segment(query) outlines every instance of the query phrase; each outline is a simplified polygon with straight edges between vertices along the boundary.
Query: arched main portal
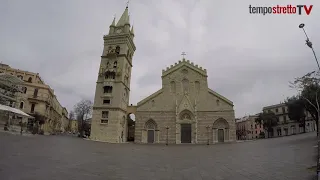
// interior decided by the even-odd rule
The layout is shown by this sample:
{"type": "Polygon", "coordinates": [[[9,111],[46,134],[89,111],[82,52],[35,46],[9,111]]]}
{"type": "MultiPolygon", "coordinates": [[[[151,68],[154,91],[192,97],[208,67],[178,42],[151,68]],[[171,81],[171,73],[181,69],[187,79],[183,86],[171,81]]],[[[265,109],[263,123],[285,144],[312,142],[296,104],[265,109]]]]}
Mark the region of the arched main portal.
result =
{"type": "Polygon", "coordinates": [[[218,118],[213,124],[213,139],[214,143],[218,142],[220,143],[224,142],[229,141],[229,124],[225,119],[221,118],[218,118]]]}
{"type": "Polygon", "coordinates": [[[188,110],[183,110],[179,115],[180,127],[180,137],[181,143],[192,143],[192,121],[193,117],[192,113],[188,110]]]}
{"type": "Polygon", "coordinates": [[[155,132],[157,128],[157,125],[155,121],[151,119],[149,119],[145,124],[145,128],[147,131],[147,143],[154,143],[155,141],[155,132]]]}

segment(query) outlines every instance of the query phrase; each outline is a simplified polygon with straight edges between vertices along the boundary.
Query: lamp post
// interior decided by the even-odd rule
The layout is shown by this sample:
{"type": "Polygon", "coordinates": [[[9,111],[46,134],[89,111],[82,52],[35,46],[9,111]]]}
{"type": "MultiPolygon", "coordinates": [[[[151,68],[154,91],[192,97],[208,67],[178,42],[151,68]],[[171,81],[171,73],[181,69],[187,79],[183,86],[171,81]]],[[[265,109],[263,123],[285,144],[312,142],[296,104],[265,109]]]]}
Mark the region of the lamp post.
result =
{"type": "MultiPolygon", "coordinates": [[[[318,66],[320,72],[320,68],[318,60],[315,52],[313,48],[312,43],[309,39],[309,38],[304,28],[305,24],[303,23],[302,22],[299,26],[303,31],[307,39],[306,40],[306,44],[312,51],[318,66]]],[[[320,161],[319,163],[320,157],[320,146],[319,148],[320,144],[319,135],[317,132],[317,142],[318,146],[317,150],[318,148],[317,157],[317,179],[319,179],[320,165],[320,161]]],[[[319,123],[318,121],[317,128],[319,128],[319,123]]],[[[318,117],[320,116],[318,110],[318,117]]]]}
{"type": "Polygon", "coordinates": [[[307,39],[306,40],[306,44],[310,49],[311,47],[311,49],[313,53],[318,66],[320,72],[320,68],[318,60],[315,52],[313,48],[312,43],[309,39],[309,38],[304,28],[305,24],[303,23],[302,22],[299,26],[299,29],[300,27],[303,31],[307,39]]]}
{"type": "Polygon", "coordinates": [[[23,133],[23,122],[21,118],[20,125],[20,135],[24,134],[23,133]]]}
{"type": "Polygon", "coordinates": [[[210,126],[208,126],[210,125],[206,126],[207,130],[207,145],[209,145],[209,130],[210,126]]]}
{"type": "Polygon", "coordinates": [[[170,127],[166,126],[166,145],[168,145],[168,130],[169,128],[170,127]]]}

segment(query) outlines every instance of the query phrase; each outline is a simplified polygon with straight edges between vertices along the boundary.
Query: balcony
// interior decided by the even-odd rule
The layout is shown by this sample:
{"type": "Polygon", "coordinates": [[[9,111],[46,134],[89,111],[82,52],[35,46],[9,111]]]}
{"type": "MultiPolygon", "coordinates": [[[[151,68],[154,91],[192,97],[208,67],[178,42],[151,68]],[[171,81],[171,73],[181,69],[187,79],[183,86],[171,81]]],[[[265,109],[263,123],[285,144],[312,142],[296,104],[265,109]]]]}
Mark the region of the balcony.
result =
{"type": "Polygon", "coordinates": [[[28,99],[32,100],[46,102],[44,103],[50,104],[51,100],[50,98],[41,96],[30,95],[29,94],[28,99]]]}
{"type": "Polygon", "coordinates": [[[14,92],[6,90],[1,88],[0,90],[0,94],[4,96],[10,97],[11,98],[15,98],[16,97],[14,92]]]}

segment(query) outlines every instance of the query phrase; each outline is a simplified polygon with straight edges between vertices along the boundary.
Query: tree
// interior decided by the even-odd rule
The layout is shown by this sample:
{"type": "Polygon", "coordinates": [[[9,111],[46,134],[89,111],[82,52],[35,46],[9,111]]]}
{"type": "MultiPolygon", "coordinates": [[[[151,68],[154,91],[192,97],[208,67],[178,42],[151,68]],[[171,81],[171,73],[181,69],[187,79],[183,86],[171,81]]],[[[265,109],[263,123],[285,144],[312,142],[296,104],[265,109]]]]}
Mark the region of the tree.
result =
{"type": "Polygon", "coordinates": [[[300,127],[303,127],[303,131],[305,134],[305,122],[306,118],[305,109],[305,104],[303,99],[302,99],[298,96],[293,96],[289,98],[287,98],[287,100],[285,102],[288,108],[288,115],[290,119],[295,121],[298,122],[300,127]]]}
{"type": "Polygon", "coordinates": [[[259,138],[265,138],[265,134],[263,131],[261,133],[260,131],[259,138]]]}
{"type": "Polygon", "coordinates": [[[250,130],[242,129],[238,129],[240,130],[236,130],[236,133],[239,140],[243,140],[247,139],[247,135],[251,133],[251,131],[250,130]]]}
{"type": "MultiPolygon", "coordinates": [[[[41,129],[42,125],[45,124],[46,118],[45,116],[37,112],[33,115],[34,117],[34,123],[32,131],[33,134],[39,133],[39,128],[41,129]]],[[[42,129],[40,132],[40,134],[42,134],[42,129]]]]}
{"type": "Polygon", "coordinates": [[[89,100],[82,100],[76,104],[75,107],[74,111],[75,111],[79,126],[78,126],[80,134],[80,137],[83,137],[84,133],[83,131],[84,129],[84,120],[91,114],[92,110],[92,102],[89,100]]]}
{"type": "Polygon", "coordinates": [[[272,112],[263,112],[262,114],[261,112],[255,120],[256,123],[258,124],[262,124],[264,128],[265,129],[266,129],[268,133],[268,137],[274,136],[273,135],[273,127],[277,125],[278,123],[278,117],[272,112]]]}
{"type": "Polygon", "coordinates": [[[54,135],[59,129],[60,131],[61,123],[58,119],[54,118],[55,119],[51,120],[51,129],[54,135]]]}
{"type": "Polygon", "coordinates": [[[298,95],[302,100],[303,98],[305,108],[310,114],[316,122],[317,126],[317,136],[319,132],[319,130],[318,125],[320,113],[319,100],[320,102],[320,93],[319,95],[320,89],[319,83],[320,81],[320,73],[318,72],[313,71],[301,77],[295,78],[294,82],[289,82],[291,83],[290,87],[297,89],[299,94],[298,95]]]}

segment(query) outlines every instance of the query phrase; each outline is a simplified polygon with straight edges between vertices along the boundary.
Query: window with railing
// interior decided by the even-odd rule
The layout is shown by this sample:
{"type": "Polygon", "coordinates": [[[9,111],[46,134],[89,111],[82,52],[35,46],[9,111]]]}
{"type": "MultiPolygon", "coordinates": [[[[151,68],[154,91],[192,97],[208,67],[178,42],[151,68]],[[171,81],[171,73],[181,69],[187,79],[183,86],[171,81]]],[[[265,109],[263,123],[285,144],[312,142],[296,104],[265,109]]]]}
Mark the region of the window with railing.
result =
{"type": "Polygon", "coordinates": [[[31,108],[30,112],[33,113],[34,113],[35,108],[35,104],[31,104],[31,108]]]}
{"type": "Polygon", "coordinates": [[[105,86],[103,87],[104,93],[112,93],[112,91],[113,87],[111,86],[105,86]]]}
{"type": "Polygon", "coordinates": [[[35,89],[34,92],[33,96],[36,97],[38,96],[38,89],[35,89]]]}
{"type": "Polygon", "coordinates": [[[102,111],[102,116],[101,123],[108,123],[109,111],[102,111]]]}
{"type": "Polygon", "coordinates": [[[16,76],[21,79],[22,80],[23,80],[23,76],[21,75],[16,76]]]}
{"type": "Polygon", "coordinates": [[[20,109],[23,109],[24,107],[24,102],[20,102],[20,109]]]}
{"type": "Polygon", "coordinates": [[[111,104],[111,100],[109,99],[104,99],[103,102],[103,104],[111,104]]]}
{"type": "Polygon", "coordinates": [[[105,79],[115,79],[116,74],[114,73],[116,72],[112,72],[108,71],[105,73],[105,79]]]}

